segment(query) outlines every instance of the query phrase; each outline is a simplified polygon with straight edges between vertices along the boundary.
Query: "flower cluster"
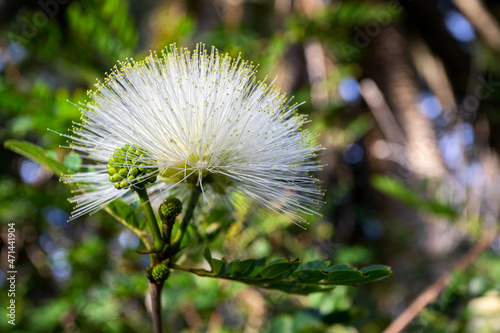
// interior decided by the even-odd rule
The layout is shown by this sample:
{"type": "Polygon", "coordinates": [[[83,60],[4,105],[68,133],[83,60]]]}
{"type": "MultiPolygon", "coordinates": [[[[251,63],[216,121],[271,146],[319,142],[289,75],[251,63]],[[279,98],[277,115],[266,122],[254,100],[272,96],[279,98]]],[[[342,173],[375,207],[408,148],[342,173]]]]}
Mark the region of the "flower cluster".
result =
{"type": "Polygon", "coordinates": [[[109,181],[113,183],[116,189],[129,189],[131,185],[134,187],[143,187],[148,183],[155,183],[157,176],[150,176],[150,174],[154,174],[158,170],[150,165],[154,165],[154,161],[148,160],[146,154],[128,144],[121,148],[117,148],[114,153],[110,158],[106,166],[109,177],[109,181]]]}
{"type": "Polygon", "coordinates": [[[80,105],[82,121],[74,126],[69,146],[94,163],[86,171],[63,177],[65,181],[79,184],[79,192],[71,201],[78,202],[72,218],[97,210],[128,192],[134,182],[153,183],[148,189],[152,198],[165,198],[175,189],[186,190],[191,186],[200,186],[206,201],[209,192],[229,197],[236,193],[261,204],[295,222],[302,222],[301,213],[315,213],[315,205],[321,202],[322,193],[315,178],[307,173],[321,169],[313,157],[320,148],[314,142],[315,138],[302,128],[307,118],[296,113],[297,104],[291,105],[288,97],[273,86],[255,80],[256,69],[251,63],[220,54],[213,47],[210,53],[201,44],[192,52],[172,46],[159,56],[154,52],[143,61],[128,60],[116,66],[103,82],[98,82],[95,89],[89,92],[89,101],[80,105]]]}

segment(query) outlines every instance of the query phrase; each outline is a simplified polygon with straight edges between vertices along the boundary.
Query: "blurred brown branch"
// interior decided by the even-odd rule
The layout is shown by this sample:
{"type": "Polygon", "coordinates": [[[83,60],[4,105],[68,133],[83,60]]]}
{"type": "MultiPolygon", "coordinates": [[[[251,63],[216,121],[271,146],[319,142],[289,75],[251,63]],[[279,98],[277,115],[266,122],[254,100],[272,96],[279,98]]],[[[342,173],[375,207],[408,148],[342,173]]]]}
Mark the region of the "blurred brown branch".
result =
{"type": "Polygon", "coordinates": [[[455,100],[452,85],[446,73],[443,63],[440,58],[431,53],[431,52],[426,44],[422,42],[416,42],[411,49],[411,56],[418,72],[424,78],[430,89],[439,101],[448,120],[452,122],[456,119],[457,106],[455,100]]]}
{"type": "Polygon", "coordinates": [[[498,23],[492,15],[488,11],[480,1],[476,0],[453,0],[454,3],[465,17],[475,28],[486,44],[497,52],[500,52],[500,27],[498,23]]]}
{"type": "Polygon", "coordinates": [[[406,326],[410,324],[415,317],[430,303],[437,299],[442,290],[448,285],[452,277],[453,273],[463,271],[476,259],[485,251],[489,248],[492,243],[499,235],[498,229],[496,232],[490,232],[483,236],[480,241],[456,262],[457,263],[447,271],[437,280],[421,293],[386,329],[383,333],[397,333],[402,331],[406,326]]]}

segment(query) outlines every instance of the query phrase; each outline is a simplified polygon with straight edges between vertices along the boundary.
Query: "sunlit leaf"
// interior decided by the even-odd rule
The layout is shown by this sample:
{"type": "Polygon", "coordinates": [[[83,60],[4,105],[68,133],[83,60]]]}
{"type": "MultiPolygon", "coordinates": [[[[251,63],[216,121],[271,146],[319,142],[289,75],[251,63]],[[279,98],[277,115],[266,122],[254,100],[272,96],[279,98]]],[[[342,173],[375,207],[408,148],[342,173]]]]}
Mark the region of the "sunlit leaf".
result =
{"type": "Polygon", "coordinates": [[[42,148],[29,142],[16,140],[8,140],[4,143],[4,147],[13,151],[36,162],[42,166],[47,168],[59,176],[66,174],[70,174],[74,172],[65,165],[51,157],[49,153],[42,148]]]}
{"type": "Polygon", "coordinates": [[[405,203],[413,207],[432,213],[439,215],[443,215],[450,218],[454,218],[457,216],[457,212],[449,206],[434,199],[426,199],[421,197],[413,190],[408,188],[401,183],[389,177],[377,175],[377,176],[372,177],[371,182],[372,186],[381,192],[405,203]]]}

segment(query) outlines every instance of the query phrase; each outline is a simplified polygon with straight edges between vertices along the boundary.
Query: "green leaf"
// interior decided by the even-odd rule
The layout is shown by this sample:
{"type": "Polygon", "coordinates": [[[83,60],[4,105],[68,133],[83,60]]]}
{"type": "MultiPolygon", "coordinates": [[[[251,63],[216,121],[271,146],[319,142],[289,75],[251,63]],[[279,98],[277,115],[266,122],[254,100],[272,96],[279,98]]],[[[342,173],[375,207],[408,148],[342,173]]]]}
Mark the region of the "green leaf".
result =
{"type": "Polygon", "coordinates": [[[337,265],[329,267],[325,269],[326,272],[339,271],[351,271],[355,270],[353,267],[343,264],[339,265],[337,265]]]}
{"type": "Polygon", "coordinates": [[[209,264],[210,265],[212,270],[213,270],[212,262],[212,258],[210,249],[207,247],[205,247],[203,251],[203,255],[205,259],[209,264]]]}
{"type": "Polygon", "coordinates": [[[16,140],[8,140],[4,143],[4,147],[13,151],[25,157],[30,159],[47,168],[59,176],[66,174],[72,174],[73,172],[70,168],[51,157],[49,153],[42,148],[29,142],[16,140]]]}
{"type": "Polygon", "coordinates": [[[360,283],[364,278],[363,274],[359,271],[355,270],[337,270],[328,273],[328,275],[325,280],[329,283],[339,285],[347,285],[360,283]]]}
{"type": "Polygon", "coordinates": [[[381,192],[385,194],[401,201],[415,208],[425,210],[425,211],[439,215],[443,215],[452,219],[457,216],[457,212],[449,206],[434,199],[426,199],[421,197],[413,190],[408,188],[401,183],[389,177],[377,175],[377,176],[372,177],[371,182],[372,186],[381,192]]]}
{"type": "Polygon", "coordinates": [[[252,258],[240,261],[239,260],[232,262],[228,272],[229,275],[234,274],[232,275],[239,276],[246,276],[250,274],[253,270],[255,268],[255,264],[256,260],[252,258]]]}
{"type": "Polygon", "coordinates": [[[224,275],[226,263],[223,261],[218,259],[212,258],[211,261],[212,272],[219,276],[220,275],[224,275]]]}
{"type": "Polygon", "coordinates": [[[388,271],[390,270],[390,267],[389,266],[381,265],[372,265],[365,267],[359,270],[362,271],[360,272],[366,273],[377,270],[381,270],[388,271]]]}
{"type": "Polygon", "coordinates": [[[306,269],[304,270],[298,270],[293,273],[293,276],[297,282],[302,283],[315,283],[320,281],[324,279],[327,275],[328,274],[320,270],[306,269]]]}
{"type": "Polygon", "coordinates": [[[281,262],[283,263],[277,263],[266,267],[261,271],[260,275],[265,279],[285,279],[289,276],[298,268],[299,264],[297,263],[281,262]]]}
{"type": "Polygon", "coordinates": [[[325,262],[319,260],[316,260],[305,263],[303,263],[300,267],[301,270],[310,269],[326,270],[328,268],[328,264],[325,262]]]}
{"type": "Polygon", "coordinates": [[[382,265],[372,265],[359,270],[364,274],[368,274],[368,277],[362,282],[364,283],[376,281],[383,279],[391,275],[390,267],[382,265]]]}
{"type": "Polygon", "coordinates": [[[144,221],[139,220],[134,209],[129,205],[118,199],[110,203],[107,207],[113,215],[117,216],[124,220],[128,226],[129,225],[135,227],[139,229],[144,229],[145,225],[144,221]]]}
{"type": "Polygon", "coordinates": [[[240,261],[238,260],[227,264],[222,260],[211,258],[212,273],[202,269],[189,268],[176,265],[171,268],[182,270],[202,276],[227,279],[263,288],[278,290],[289,293],[306,295],[315,292],[330,290],[338,285],[357,285],[375,281],[388,277],[392,274],[390,267],[379,265],[369,266],[359,270],[346,265],[328,266],[326,262],[317,261],[301,264],[299,260],[291,262],[285,258],[266,265],[266,259],[249,259],[240,261]],[[320,267],[323,269],[315,269],[310,267],[320,267]]]}
{"type": "Polygon", "coordinates": [[[332,270],[328,273],[328,277],[324,280],[330,283],[341,285],[347,285],[362,284],[375,281],[380,280],[387,277],[391,275],[390,267],[381,265],[373,265],[361,269],[359,271],[349,267],[351,269],[347,270],[343,267],[340,267],[340,269],[332,270]]]}

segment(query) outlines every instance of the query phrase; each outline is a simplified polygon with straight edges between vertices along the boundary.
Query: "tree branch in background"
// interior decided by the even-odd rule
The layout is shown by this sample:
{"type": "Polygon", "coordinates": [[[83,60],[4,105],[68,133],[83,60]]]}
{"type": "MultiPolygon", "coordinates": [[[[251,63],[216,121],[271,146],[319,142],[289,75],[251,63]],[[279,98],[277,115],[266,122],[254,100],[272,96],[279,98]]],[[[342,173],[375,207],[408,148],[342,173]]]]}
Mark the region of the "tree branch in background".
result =
{"type": "Polygon", "coordinates": [[[447,271],[436,281],[420,294],[387,328],[383,333],[397,333],[402,331],[406,326],[410,324],[413,320],[427,305],[436,300],[441,292],[449,283],[452,277],[453,273],[463,271],[476,259],[485,251],[489,248],[492,243],[499,235],[499,230],[495,232],[488,233],[482,237],[480,241],[464,255],[458,260],[456,264],[447,271]]]}
{"type": "Polygon", "coordinates": [[[479,0],[453,0],[453,2],[468,21],[472,24],[486,44],[495,51],[500,53],[500,25],[479,0]]]}
{"type": "Polygon", "coordinates": [[[446,171],[443,160],[437,142],[436,134],[431,120],[427,118],[419,109],[419,102],[418,98],[419,90],[412,64],[408,54],[408,47],[406,39],[400,27],[395,24],[383,29],[378,37],[373,40],[373,62],[377,64],[373,70],[372,77],[379,87],[392,112],[400,125],[406,139],[406,147],[408,154],[409,170],[418,177],[425,178],[435,178],[442,177],[446,171]]]}
{"type": "Polygon", "coordinates": [[[420,41],[413,44],[411,48],[411,56],[418,72],[424,79],[432,92],[439,101],[446,115],[447,120],[452,123],[457,119],[457,107],[451,83],[447,75],[443,64],[440,58],[431,53],[431,52],[425,43],[420,41]]]}
{"type": "Polygon", "coordinates": [[[406,141],[405,136],[400,127],[397,121],[386,102],[382,93],[375,82],[369,78],[361,80],[360,85],[360,92],[363,98],[370,109],[377,123],[378,124],[387,140],[393,143],[405,144],[406,141]]]}

